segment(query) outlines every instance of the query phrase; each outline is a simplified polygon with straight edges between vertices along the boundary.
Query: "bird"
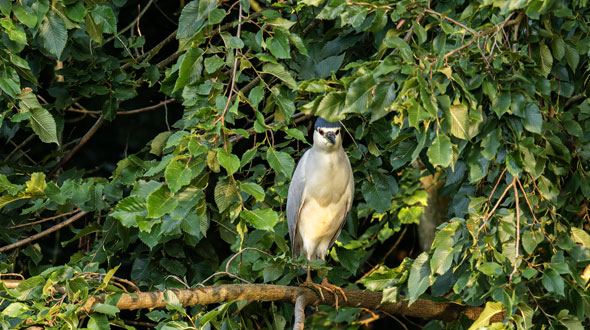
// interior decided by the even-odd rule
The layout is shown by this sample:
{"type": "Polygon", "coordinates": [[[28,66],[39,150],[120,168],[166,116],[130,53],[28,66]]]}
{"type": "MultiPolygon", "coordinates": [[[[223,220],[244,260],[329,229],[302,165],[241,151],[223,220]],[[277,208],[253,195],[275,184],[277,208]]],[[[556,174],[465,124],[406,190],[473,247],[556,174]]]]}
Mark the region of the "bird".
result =
{"type": "MultiPolygon", "coordinates": [[[[318,259],[325,260],[325,256],[340,234],[352,205],[354,194],[354,179],[350,161],[342,145],[343,140],[340,122],[330,122],[318,116],[314,126],[312,147],[305,152],[299,161],[293,174],[288,191],[287,202],[287,218],[292,254],[296,256],[304,255],[310,262],[318,259]]],[[[346,296],[341,288],[331,284],[324,278],[320,285],[313,283],[310,274],[310,268],[308,264],[306,281],[301,285],[317,288],[323,300],[322,289],[334,294],[337,307],[338,299],[336,289],[347,300],[346,296]]]]}

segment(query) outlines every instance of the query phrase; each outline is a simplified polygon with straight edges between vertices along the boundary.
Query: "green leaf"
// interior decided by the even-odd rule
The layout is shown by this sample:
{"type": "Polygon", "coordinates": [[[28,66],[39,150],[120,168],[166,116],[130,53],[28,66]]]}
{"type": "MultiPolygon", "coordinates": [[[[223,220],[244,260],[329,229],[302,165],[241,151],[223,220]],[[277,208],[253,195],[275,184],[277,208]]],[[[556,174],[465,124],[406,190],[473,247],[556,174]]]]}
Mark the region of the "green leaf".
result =
{"type": "Polygon", "coordinates": [[[172,133],[172,131],[166,131],[159,133],[152,141],[150,145],[150,153],[151,153],[157,156],[161,156],[167,140],[168,138],[172,133]]]}
{"type": "Polygon", "coordinates": [[[332,122],[344,119],[343,106],[345,102],[345,94],[342,92],[330,92],[325,96],[321,99],[317,107],[316,115],[325,119],[332,122]]]}
{"type": "Polygon", "coordinates": [[[115,306],[107,304],[100,303],[92,305],[92,311],[98,312],[104,314],[111,315],[109,316],[114,316],[117,314],[116,313],[120,312],[120,309],[115,306]]]}
{"type": "Polygon", "coordinates": [[[92,313],[94,314],[90,314],[90,318],[89,318],[87,326],[89,330],[110,330],[111,328],[109,324],[108,318],[104,314],[92,313]]]}
{"type": "Polygon", "coordinates": [[[582,128],[578,122],[574,120],[565,120],[564,122],[563,120],[563,125],[568,134],[574,136],[579,137],[583,137],[584,133],[582,128]]]}
{"type": "Polygon", "coordinates": [[[296,89],[297,84],[289,72],[280,64],[269,63],[265,63],[262,68],[262,72],[270,74],[276,77],[283,82],[284,82],[287,87],[291,89],[296,89]]]}
{"type": "Polygon", "coordinates": [[[492,317],[498,313],[504,312],[504,305],[500,302],[487,302],[485,308],[479,316],[477,320],[469,327],[469,330],[476,330],[488,326],[492,317]]]}
{"type": "Polygon", "coordinates": [[[9,16],[10,14],[12,9],[11,0],[0,0],[0,12],[5,16],[9,16]]]}
{"type": "Polygon", "coordinates": [[[430,285],[430,276],[429,257],[426,252],[422,252],[414,261],[411,266],[408,281],[408,290],[409,298],[408,307],[412,304],[423,294],[430,285]]]}
{"type": "Polygon", "coordinates": [[[173,89],[174,92],[182,88],[188,84],[198,79],[201,75],[203,67],[202,63],[202,56],[204,51],[200,48],[191,48],[184,55],[181,60],[179,70],[179,74],[173,89]]]}
{"type": "Polygon", "coordinates": [[[279,220],[278,214],[274,210],[270,209],[257,209],[252,211],[248,210],[244,210],[240,213],[240,217],[257,229],[268,231],[274,231],[273,228],[278,222],[279,220]]]}
{"type": "Polygon", "coordinates": [[[236,49],[240,49],[244,47],[244,43],[243,42],[240,38],[233,36],[227,32],[221,32],[220,35],[222,38],[226,47],[227,48],[236,49]]]}
{"type": "Polygon", "coordinates": [[[538,244],[540,243],[544,240],[544,236],[541,232],[534,230],[528,230],[523,233],[522,237],[522,241],[523,247],[526,252],[530,254],[533,253],[538,244]]]}
{"type": "Polygon", "coordinates": [[[542,283],[546,290],[561,296],[564,296],[564,279],[560,276],[558,272],[552,269],[546,269],[542,277],[542,283]]]}
{"type": "Polygon", "coordinates": [[[492,108],[498,117],[499,118],[501,118],[503,114],[507,111],[511,103],[511,96],[509,92],[502,92],[498,94],[496,94],[496,99],[493,99],[492,108]]]}
{"type": "Polygon", "coordinates": [[[295,168],[295,163],[292,157],[288,154],[282,151],[278,151],[271,147],[269,147],[266,153],[267,160],[269,164],[276,172],[281,174],[289,178],[290,178],[295,168]]]}
{"type": "Polygon", "coordinates": [[[235,199],[237,195],[237,188],[234,182],[231,178],[225,178],[225,179],[218,181],[214,191],[214,199],[220,212],[224,211],[232,204],[235,199]]]}
{"type": "Polygon", "coordinates": [[[264,86],[262,85],[258,85],[251,90],[248,96],[251,105],[256,109],[258,109],[258,106],[260,103],[264,98],[264,86]]]}
{"type": "Polygon", "coordinates": [[[413,30],[416,35],[418,39],[418,43],[419,45],[425,42],[427,38],[427,34],[426,31],[418,22],[414,21],[412,24],[413,30]]]}
{"type": "Polygon", "coordinates": [[[573,241],[587,248],[590,248],[590,235],[584,230],[579,228],[573,227],[571,229],[571,236],[573,241]]]}
{"type": "Polygon", "coordinates": [[[288,32],[281,28],[275,28],[273,37],[267,39],[266,42],[268,48],[272,55],[279,59],[290,59],[290,49],[288,36],[288,32]]]}
{"type": "Polygon", "coordinates": [[[383,40],[383,44],[387,47],[392,48],[396,48],[399,50],[402,57],[406,63],[413,63],[413,53],[410,47],[405,40],[400,38],[395,35],[396,30],[392,30],[388,31],[385,38],[383,40]]]}
{"type": "Polygon", "coordinates": [[[72,20],[76,22],[80,23],[83,21],[87,14],[87,10],[85,6],[84,6],[82,2],[75,2],[75,3],[66,7],[65,10],[67,17],[72,20]]]}
{"type": "Polygon", "coordinates": [[[580,56],[578,50],[574,47],[570,45],[566,45],[567,51],[566,49],[565,56],[566,60],[568,64],[573,71],[576,71],[579,61],[580,56]]]}
{"type": "Polygon", "coordinates": [[[551,73],[551,71],[553,64],[553,57],[549,48],[546,44],[542,43],[539,44],[540,58],[540,63],[539,63],[543,76],[546,77],[551,73]]]}
{"type": "Polygon", "coordinates": [[[224,167],[227,171],[227,175],[232,175],[239,169],[240,165],[240,161],[239,157],[229,152],[224,150],[223,148],[219,148],[217,151],[217,155],[220,165],[224,167]]]}
{"type": "Polygon", "coordinates": [[[12,202],[22,199],[29,198],[32,196],[28,195],[21,195],[15,196],[7,195],[3,195],[1,196],[0,197],[0,209],[12,202]]]}
{"type": "Polygon", "coordinates": [[[117,20],[112,9],[108,6],[104,5],[98,5],[91,10],[91,14],[93,19],[96,24],[100,25],[101,29],[105,33],[113,34],[117,32],[117,20]]]}
{"type": "Polygon", "coordinates": [[[114,210],[110,215],[121,222],[122,225],[126,227],[138,227],[138,223],[147,215],[146,206],[146,202],[144,198],[137,196],[129,196],[119,201],[116,206],[114,210]]]}
{"type": "Polygon", "coordinates": [[[469,121],[468,110],[467,106],[463,104],[455,104],[450,106],[451,125],[451,134],[458,138],[463,139],[469,139],[469,135],[468,131],[469,129],[468,125],[469,121]]]}
{"type": "Polygon", "coordinates": [[[175,193],[184,186],[189,184],[192,178],[192,170],[177,160],[171,160],[166,167],[164,174],[167,183],[171,193],[175,193]]]}
{"type": "Polygon", "coordinates": [[[111,121],[115,119],[117,115],[117,112],[119,107],[119,103],[111,94],[105,101],[103,105],[102,110],[103,117],[107,120],[111,121]]]}
{"type": "Polygon", "coordinates": [[[97,43],[100,44],[102,43],[102,37],[103,29],[101,25],[97,24],[92,15],[93,14],[88,14],[85,18],[84,24],[86,28],[86,31],[92,40],[97,43]]]}
{"type": "Polygon", "coordinates": [[[361,187],[361,191],[365,200],[370,207],[378,213],[383,214],[390,208],[392,195],[391,191],[387,183],[382,180],[375,180],[375,183],[368,180],[364,180],[361,187]]]}
{"type": "Polygon", "coordinates": [[[450,267],[452,262],[454,253],[453,248],[455,232],[456,228],[450,224],[436,233],[432,247],[434,252],[430,261],[430,268],[432,273],[442,275],[446,273],[450,267]]]}
{"type": "Polygon", "coordinates": [[[190,38],[201,30],[210,12],[217,7],[218,2],[214,0],[194,0],[184,6],[180,15],[177,34],[177,39],[183,39],[190,38]]]}
{"type": "Polygon", "coordinates": [[[222,22],[226,15],[226,11],[224,9],[218,8],[213,8],[208,14],[208,25],[214,25],[219,23],[222,22]]]}
{"type": "Polygon", "coordinates": [[[20,91],[20,79],[18,74],[15,69],[9,67],[5,67],[0,77],[0,87],[5,93],[14,98],[16,98],[20,91]]]}
{"type": "Polygon", "coordinates": [[[362,114],[368,112],[368,105],[372,91],[374,90],[376,84],[373,78],[372,74],[366,74],[355,79],[350,86],[346,94],[345,103],[343,108],[342,113],[357,113],[362,114]]]}
{"type": "Polygon", "coordinates": [[[524,128],[530,132],[540,134],[542,130],[543,117],[538,106],[534,103],[530,103],[526,106],[525,113],[525,118],[521,119],[523,124],[524,128]]]}
{"type": "Polygon", "coordinates": [[[565,43],[562,38],[558,37],[553,39],[551,45],[552,50],[556,60],[560,61],[563,57],[565,54],[565,43]]]}
{"type": "Polygon", "coordinates": [[[265,197],[265,192],[263,188],[259,185],[255,183],[251,182],[239,182],[239,186],[240,190],[252,196],[253,197],[258,201],[263,201],[265,197]]]}
{"type": "Polygon", "coordinates": [[[481,145],[484,148],[481,152],[484,157],[488,160],[492,160],[496,155],[499,148],[502,144],[502,135],[501,137],[502,132],[500,129],[496,129],[488,134],[486,134],[482,140],[481,145]]]}
{"type": "Polygon", "coordinates": [[[29,119],[34,132],[38,135],[41,140],[46,143],[55,143],[59,145],[57,138],[57,132],[56,123],[53,117],[46,109],[42,108],[35,94],[29,88],[25,88],[18,96],[20,109],[21,112],[25,112],[29,111],[31,115],[29,119]]]}
{"type": "Polygon", "coordinates": [[[164,185],[162,186],[150,194],[147,199],[147,206],[148,216],[152,218],[159,218],[168,213],[172,212],[178,204],[178,200],[171,194],[169,188],[164,185]]]}
{"type": "Polygon", "coordinates": [[[30,180],[26,182],[26,189],[25,191],[27,194],[39,196],[44,194],[44,190],[46,189],[47,185],[45,179],[46,177],[44,173],[38,172],[36,172],[31,174],[31,176],[30,180]]]}
{"type": "Polygon", "coordinates": [[[446,167],[450,165],[452,160],[453,153],[452,144],[449,137],[447,135],[439,134],[434,140],[433,144],[429,147],[427,151],[427,155],[432,165],[446,167]]]}
{"type": "Polygon", "coordinates": [[[205,71],[208,73],[212,73],[216,71],[220,68],[225,64],[223,60],[219,56],[215,55],[210,57],[205,58],[204,63],[205,71]]]}
{"type": "Polygon", "coordinates": [[[36,27],[38,21],[38,17],[34,14],[29,6],[23,7],[22,2],[17,2],[11,7],[15,17],[22,23],[28,27],[32,29],[36,27]]]}
{"type": "Polygon", "coordinates": [[[26,304],[19,302],[14,302],[7,305],[1,313],[1,315],[6,316],[12,318],[20,317],[22,318],[26,317],[26,315],[30,310],[30,308],[26,304]]]}

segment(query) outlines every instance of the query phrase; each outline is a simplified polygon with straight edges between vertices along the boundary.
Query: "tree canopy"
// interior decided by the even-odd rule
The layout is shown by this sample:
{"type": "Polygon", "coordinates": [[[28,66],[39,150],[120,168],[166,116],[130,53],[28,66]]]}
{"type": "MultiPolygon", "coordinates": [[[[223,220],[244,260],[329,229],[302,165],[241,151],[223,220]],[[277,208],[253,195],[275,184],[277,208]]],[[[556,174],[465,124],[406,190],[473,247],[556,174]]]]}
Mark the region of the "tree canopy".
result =
{"type": "MultiPolygon", "coordinates": [[[[590,104],[587,98],[590,43],[590,10],[586,0],[370,1],[334,0],[270,1],[242,0],[144,1],[122,0],[0,0],[0,136],[3,146],[0,157],[0,323],[4,329],[44,328],[63,329],[155,326],[159,329],[212,328],[282,329],[292,326],[296,311],[290,302],[233,300],[207,305],[188,305],[176,289],[238,283],[297,286],[304,277],[306,260],[293,258],[289,250],[285,206],[289,181],[298,159],[310,145],[313,117],[318,116],[346,125],[345,144],[355,175],[355,199],[347,222],[328,259],[310,263],[315,274],[345,288],[382,292],[382,303],[399,303],[420,308],[423,301],[478,308],[478,314],[394,321],[431,329],[583,329],[590,326],[590,300],[586,289],[590,274],[590,215],[590,104]],[[433,188],[447,199],[430,251],[417,251],[416,230],[433,188]],[[126,311],[119,302],[141,292],[161,290],[166,308],[126,311]],[[437,187],[420,181],[432,175],[437,187]]],[[[311,328],[360,328],[385,316],[362,308],[321,306],[304,323],[311,328]]]]}

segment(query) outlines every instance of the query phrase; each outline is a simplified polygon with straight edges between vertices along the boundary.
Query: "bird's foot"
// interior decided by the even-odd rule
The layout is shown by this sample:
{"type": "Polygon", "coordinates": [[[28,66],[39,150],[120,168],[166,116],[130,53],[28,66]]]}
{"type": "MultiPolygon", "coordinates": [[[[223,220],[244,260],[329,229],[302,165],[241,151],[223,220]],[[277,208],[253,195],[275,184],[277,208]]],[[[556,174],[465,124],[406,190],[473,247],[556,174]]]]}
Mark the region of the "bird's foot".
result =
{"type": "Polygon", "coordinates": [[[339,298],[337,293],[340,293],[345,302],[348,302],[348,299],[342,288],[338,286],[329,283],[327,279],[325,278],[321,281],[321,286],[325,289],[329,291],[334,295],[335,301],[335,308],[338,309],[338,304],[339,298]]]}
{"type": "Polygon", "coordinates": [[[330,292],[334,295],[335,303],[335,308],[338,309],[339,303],[339,297],[338,292],[347,303],[348,299],[342,288],[335,285],[331,284],[324,278],[321,283],[322,284],[317,284],[310,281],[303,282],[300,286],[303,287],[309,287],[313,289],[318,292],[322,300],[325,301],[325,296],[324,298],[323,290],[330,292]]]}

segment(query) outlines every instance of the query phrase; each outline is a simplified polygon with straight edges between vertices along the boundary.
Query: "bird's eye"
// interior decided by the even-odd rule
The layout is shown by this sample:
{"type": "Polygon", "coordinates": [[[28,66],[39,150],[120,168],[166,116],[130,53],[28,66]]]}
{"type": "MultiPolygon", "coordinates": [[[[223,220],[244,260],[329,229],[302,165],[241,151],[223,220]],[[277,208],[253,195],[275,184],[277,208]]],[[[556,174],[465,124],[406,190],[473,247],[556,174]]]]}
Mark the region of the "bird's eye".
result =
{"type": "Polygon", "coordinates": [[[336,136],[339,135],[340,130],[336,130],[335,133],[336,136]]]}
{"type": "Polygon", "coordinates": [[[325,134],[324,130],[320,129],[319,128],[319,132],[322,136],[323,135],[325,134]]]}

